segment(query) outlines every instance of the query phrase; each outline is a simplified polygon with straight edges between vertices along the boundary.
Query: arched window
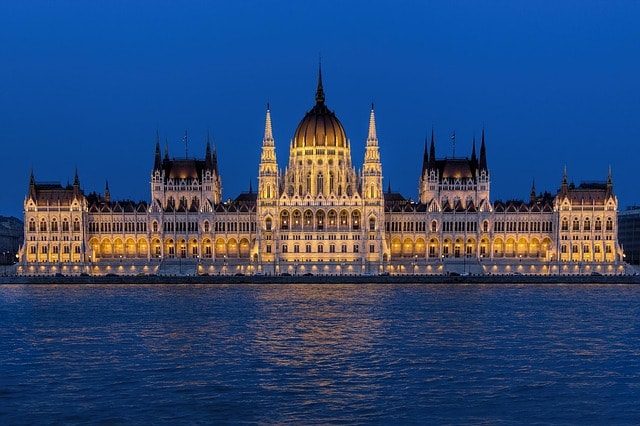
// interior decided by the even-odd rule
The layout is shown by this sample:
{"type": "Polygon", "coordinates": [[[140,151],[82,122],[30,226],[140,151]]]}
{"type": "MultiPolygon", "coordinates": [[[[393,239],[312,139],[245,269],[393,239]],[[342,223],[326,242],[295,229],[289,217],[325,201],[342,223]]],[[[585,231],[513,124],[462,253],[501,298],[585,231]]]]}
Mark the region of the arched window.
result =
{"type": "Polygon", "coordinates": [[[590,219],[588,218],[587,217],[584,221],[584,231],[590,231],[591,227],[590,223],[590,219]]]}
{"type": "Polygon", "coordinates": [[[310,210],[306,210],[304,213],[304,223],[305,227],[311,227],[312,225],[313,218],[313,214],[310,210]]]}
{"type": "Polygon", "coordinates": [[[311,172],[308,172],[306,178],[306,191],[307,193],[311,193],[311,172]]]}
{"type": "Polygon", "coordinates": [[[352,226],[354,230],[360,229],[360,215],[359,211],[354,211],[352,214],[352,226]]]}
{"type": "Polygon", "coordinates": [[[561,226],[561,230],[564,231],[568,231],[568,220],[565,216],[565,218],[562,218],[561,226]]]}
{"type": "Polygon", "coordinates": [[[317,192],[318,194],[322,194],[323,193],[324,185],[324,180],[323,173],[321,172],[319,172],[317,176],[317,192]]]}
{"type": "Polygon", "coordinates": [[[375,231],[375,218],[371,217],[369,221],[369,230],[371,231],[375,231]]]}
{"type": "Polygon", "coordinates": [[[152,226],[153,232],[156,233],[158,232],[158,223],[157,221],[153,221],[152,226]]]}
{"type": "Polygon", "coordinates": [[[597,231],[601,231],[602,227],[601,222],[601,220],[598,216],[595,221],[595,230],[597,231]]]}
{"type": "Polygon", "coordinates": [[[47,230],[47,224],[45,220],[46,219],[42,219],[40,223],[40,232],[46,232],[47,230]]]}
{"type": "Polygon", "coordinates": [[[209,232],[210,230],[210,225],[209,221],[205,221],[204,224],[204,232],[209,232]]]}
{"type": "Polygon", "coordinates": [[[343,210],[343,211],[340,212],[340,226],[342,226],[346,227],[348,223],[348,216],[347,212],[343,210]]]}
{"type": "Polygon", "coordinates": [[[62,231],[65,232],[69,232],[69,224],[68,219],[64,218],[62,224],[62,231]]]}
{"type": "Polygon", "coordinates": [[[29,228],[28,226],[29,232],[35,232],[36,230],[36,226],[35,221],[32,217],[29,222],[29,228]]]}
{"type": "Polygon", "coordinates": [[[280,228],[285,230],[289,229],[289,215],[288,211],[283,211],[281,214],[281,224],[280,228]]]}
{"type": "Polygon", "coordinates": [[[437,232],[437,221],[435,220],[434,219],[431,223],[431,232],[437,232]]]}
{"type": "Polygon", "coordinates": [[[489,222],[485,220],[483,223],[483,232],[487,233],[488,231],[489,233],[489,222]]]}
{"type": "Polygon", "coordinates": [[[58,232],[58,224],[55,218],[52,220],[51,227],[51,231],[54,232],[58,232]]]}
{"type": "Polygon", "coordinates": [[[269,218],[267,218],[265,222],[265,227],[267,231],[271,231],[272,227],[272,220],[269,218]]]}
{"type": "Polygon", "coordinates": [[[80,223],[78,218],[74,219],[73,227],[73,231],[76,232],[80,232],[80,223]]]}
{"type": "Polygon", "coordinates": [[[606,231],[612,231],[613,229],[613,222],[611,218],[607,218],[606,223],[606,231]]]}
{"type": "Polygon", "coordinates": [[[332,194],[334,191],[334,176],[333,172],[329,172],[329,194],[332,194]]]}
{"type": "Polygon", "coordinates": [[[579,231],[580,227],[578,218],[574,218],[573,223],[572,230],[575,231],[579,231]]]}
{"type": "Polygon", "coordinates": [[[301,213],[299,210],[295,210],[292,215],[292,226],[296,228],[299,228],[301,224],[301,213]]]}
{"type": "Polygon", "coordinates": [[[325,221],[325,215],[324,211],[320,210],[316,212],[316,225],[317,229],[321,230],[324,229],[325,221]]]}

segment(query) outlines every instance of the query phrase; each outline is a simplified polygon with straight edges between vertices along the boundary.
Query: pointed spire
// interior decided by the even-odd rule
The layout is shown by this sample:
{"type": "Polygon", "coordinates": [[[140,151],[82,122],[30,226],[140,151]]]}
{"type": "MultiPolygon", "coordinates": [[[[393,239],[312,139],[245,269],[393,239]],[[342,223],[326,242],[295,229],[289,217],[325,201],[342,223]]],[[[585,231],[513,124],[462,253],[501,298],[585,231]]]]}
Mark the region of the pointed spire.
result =
{"type": "Polygon", "coordinates": [[[216,174],[219,174],[218,170],[217,155],[217,150],[215,142],[215,140],[214,139],[214,144],[212,154],[211,153],[212,170],[216,172],[216,174]]]}
{"type": "Polygon", "coordinates": [[[530,193],[530,204],[535,204],[537,200],[536,194],[535,183],[535,179],[532,180],[532,185],[530,193]]]}
{"type": "Polygon", "coordinates": [[[108,203],[110,202],[110,192],[109,187],[108,180],[106,180],[105,190],[104,201],[108,203]]]}
{"type": "Polygon", "coordinates": [[[75,168],[74,181],[74,186],[79,186],[80,184],[79,180],[77,167],[75,168]]]}
{"type": "Polygon", "coordinates": [[[265,143],[269,142],[273,143],[273,136],[271,119],[270,110],[270,105],[268,101],[267,105],[264,134],[263,143],[265,143]]]}
{"type": "Polygon", "coordinates": [[[428,147],[428,133],[425,137],[424,147],[423,158],[422,170],[421,177],[424,177],[426,171],[428,167],[429,162],[428,147]]]}
{"type": "Polygon", "coordinates": [[[609,165],[608,174],[607,183],[608,185],[612,185],[612,172],[611,165],[609,165]]]}
{"type": "Polygon", "coordinates": [[[434,130],[432,126],[431,138],[430,149],[428,161],[428,169],[431,170],[436,170],[435,145],[434,130]]]}
{"type": "Polygon", "coordinates": [[[476,140],[475,135],[474,135],[472,143],[472,150],[471,157],[471,161],[475,163],[477,161],[476,152],[476,140]]]}
{"type": "Polygon", "coordinates": [[[391,193],[391,188],[390,179],[388,182],[388,189],[387,191],[390,195],[391,193]]]}
{"type": "Polygon", "coordinates": [[[321,62],[319,64],[318,82],[316,96],[316,100],[317,104],[323,104],[325,100],[325,96],[322,83],[322,79],[321,62]]]}
{"type": "Polygon", "coordinates": [[[205,159],[205,169],[208,170],[212,171],[213,169],[213,165],[211,156],[210,137],[209,130],[207,130],[206,148],[205,159]]]}
{"type": "Polygon", "coordinates": [[[165,148],[164,157],[164,161],[169,161],[169,155],[168,140],[169,139],[165,138],[165,148]]]}
{"type": "Polygon", "coordinates": [[[479,165],[479,169],[487,171],[486,147],[485,146],[485,133],[484,126],[482,130],[481,143],[480,154],[479,165]]]}
{"type": "Polygon", "coordinates": [[[34,175],[33,168],[31,168],[30,176],[29,191],[29,197],[34,200],[37,196],[36,191],[36,184],[34,175]]]}
{"type": "Polygon", "coordinates": [[[155,149],[154,166],[154,170],[158,170],[161,169],[161,151],[159,141],[159,133],[157,128],[156,131],[156,144],[155,149]]]}
{"type": "Polygon", "coordinates": [[[375,120],[374,104],[372,102],[371,107],[370,118],[368,136],[367,141],[367,145],[371,142],[377,141],[376,127],[375,120]]]}

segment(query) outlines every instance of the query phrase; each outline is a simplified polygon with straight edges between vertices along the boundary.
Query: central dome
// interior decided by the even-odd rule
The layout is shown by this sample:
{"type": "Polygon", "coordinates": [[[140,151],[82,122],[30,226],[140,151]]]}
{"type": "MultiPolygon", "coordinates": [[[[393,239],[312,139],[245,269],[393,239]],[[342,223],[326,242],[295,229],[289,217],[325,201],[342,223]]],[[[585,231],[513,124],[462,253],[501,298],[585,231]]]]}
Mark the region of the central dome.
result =
{"type": "Polygon", "coordinates": [[[316,105],[309,111],[306,114],[299,124],[295,132],[293,144],[295,148],[312,147],[347,147],[347,140],[345,131],[342,125],[333,112],[328,109],[324,102],[325,98],[322,83],[321,70],[319,74],[318,86],[316,94],[316,105]]]}

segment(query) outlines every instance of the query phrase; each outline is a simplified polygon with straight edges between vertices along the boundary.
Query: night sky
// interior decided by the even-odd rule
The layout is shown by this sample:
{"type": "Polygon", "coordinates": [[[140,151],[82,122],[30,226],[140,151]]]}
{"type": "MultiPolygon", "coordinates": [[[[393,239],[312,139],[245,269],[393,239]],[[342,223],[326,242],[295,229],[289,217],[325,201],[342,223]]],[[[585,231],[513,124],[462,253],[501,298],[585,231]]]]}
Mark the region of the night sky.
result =
{"type": "Polygon", "coordinates": [[[0,192],[0,214],[21,217],[31,169],[38,181],[72,182],[76,166],[84,192],[102,192],[108,179],[112,199],[149,200],[149,176],[153,165],[156,128],[163,148],[167,139],[171,156],[185,156],[184,131],[189,131],[188,156],[204,156],[207,130],[216,144],[225,200],[256,186],[266,106],[270,102],[279,166],[287,167],[289,142],[299,121],[314,104],[319,57],[327,103],[340,119],[352,144],[352,159],[358,170],[362,165],[371,102],[375,104],[385,189],[390,182],[393,190],[415,200],[425,138],[434,127],[437,157],[452,156],[451,133],[456,132],[456,156],[470,156],[472,138],[485,128],[488,160],[492,181],[492,200],[527,199],[534,179],[537,191],[557,191],[565,164],[570,182],[605,181],[610,166],[621,209],[640,202],[637,180],[640,134],[640,2],[636,1],[350,1],[41,1],[4,0],[0,4],[0,135],[3,181],[0,192]]]}

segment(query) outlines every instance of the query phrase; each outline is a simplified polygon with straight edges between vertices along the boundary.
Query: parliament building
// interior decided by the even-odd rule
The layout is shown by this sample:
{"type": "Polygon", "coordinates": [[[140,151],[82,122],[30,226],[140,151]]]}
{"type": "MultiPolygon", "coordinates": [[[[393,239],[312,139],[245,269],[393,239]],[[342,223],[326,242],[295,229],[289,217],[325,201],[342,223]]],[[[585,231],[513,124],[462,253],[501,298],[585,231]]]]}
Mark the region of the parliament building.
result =
{"type": "Polygon", "coordinates": [[[383,188],[383,173],[373,105],[370,112],[364,158],[360,174],[352,164],[351,143],[338,117],[327,107],[320,71],[314,105],[301,120],[290,143],[288,164],[283,172],[278,167],[269,106],[267,110],[256,189],[224,202],[217,155],[207,139],[204,158],[171,158],[166,147],[163,155],[156,133],[155,155],[150,176],[150,202],[113,200],[107,184],[103,194],[84,192],[76,170],[73,184],[38,183],[32,171],[24,207],[25,240],[19,254],[18,273],[25,275],[117,275],[199,275],[256,274],[266,275],[491,274],[619,274],[625,272],[622,251],[617,240],[617,203],[610,170],[606,181],[576,184],[570,183],[565,169],[557,194],[539,193],[532,186],[529,200],[501,202],[491,200],[491,179],[483,129],[478,155],[475,140],[469,157],[438,158],[433,133],[425,145],[421,170],[414,171],[419,180],[417,202],[383,188]]]}

